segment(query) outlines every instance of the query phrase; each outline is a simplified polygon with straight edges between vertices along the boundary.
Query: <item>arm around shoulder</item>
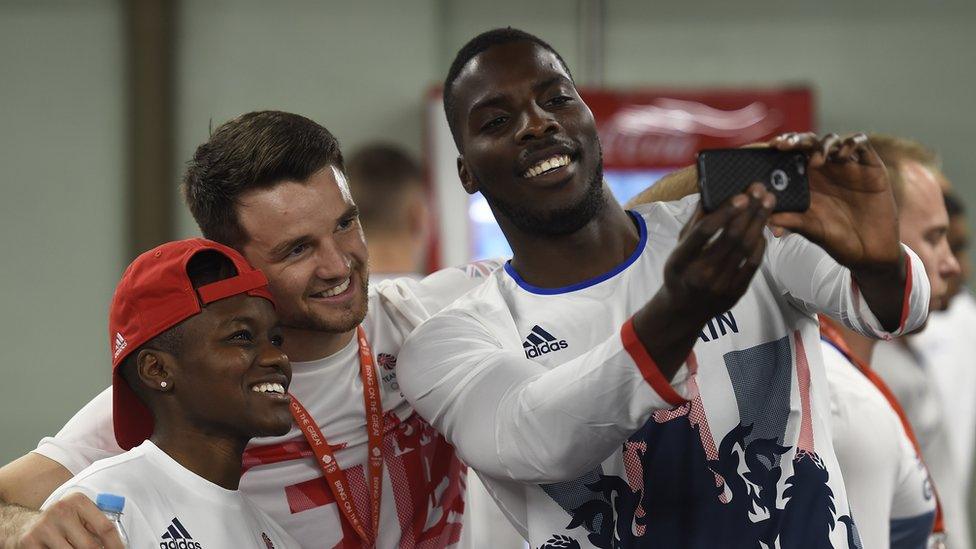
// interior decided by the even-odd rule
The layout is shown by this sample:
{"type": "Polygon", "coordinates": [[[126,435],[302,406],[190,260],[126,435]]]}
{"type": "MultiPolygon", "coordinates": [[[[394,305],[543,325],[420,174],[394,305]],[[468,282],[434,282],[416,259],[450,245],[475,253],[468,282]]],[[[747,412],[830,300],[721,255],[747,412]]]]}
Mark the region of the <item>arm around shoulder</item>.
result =
{"type": "Polygon", "coordinates": [[[72,477],[72,473],[56,461],[36,453],[31,452],[0,468],[0,500],[8,504],[12,504],[31,509],[39,509],[41,505],[54,490],[72,477]]]}
{"type": "Polygon", "coordinates": [[[640,193],[627,202],[626,208],[630,209],[639,205],[655,202],[679,200],[687,196],[698,192],[697,171],[696,166],[689,166],[667,174],[651,186],[640,193]]]}
{"type": "MultiPolygon", "coordinates": [[[[112,524],[89,498],[81,493],[71,493],[59,499],[48,503],[42,513],[6,500],[0,507],[0,547],[7,549],[29,549],[47,547],[105,548],[122,549],[123,545],[112,524]]],[[[10,476],[22,471],[27,472],[23,482],[37,481],[42,488],[31,492],[23,501],[39,497],[44,491],[49,490],[37,506],[41,506],[59,486],[71,478],[71,474],[57,463],[36,454],[29,454],[0,470],[4,498],[23,496],[23,488],[9,482],[10,476]],[[43,460],[52,462],[47,465],[43,460]]]]}
{"type": "Polygon", "coordinates": [[[38,520],[40,514],[36,511],[52,492],[72,476],[70,472],[55,461],[35,453],[28,454],[0,468],[0,547],[17,547],[16,541],[38,520]]]}

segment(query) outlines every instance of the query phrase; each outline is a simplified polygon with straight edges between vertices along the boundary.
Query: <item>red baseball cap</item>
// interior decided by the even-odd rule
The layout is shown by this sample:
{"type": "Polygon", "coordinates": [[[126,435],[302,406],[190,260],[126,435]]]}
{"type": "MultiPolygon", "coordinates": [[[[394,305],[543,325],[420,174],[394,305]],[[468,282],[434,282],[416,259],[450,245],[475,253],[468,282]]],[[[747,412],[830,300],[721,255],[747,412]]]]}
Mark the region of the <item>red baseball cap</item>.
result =
{"type": "Polygon", "coordinates": [[[114,294],[109,315],[109,330],[113,369],[113,415],[115,436],[120,447],[127,450],[138,445],[151,436],[153,429],[153,421],[151,413],[120,374],[119,367],[126,357],[145,343],[179,323],[201,312],[204,306],[218,300],[241,294],[265,298],[274,303],[264,274],[250,266],[240,253],[224,245],[201,238],[194,238],[166,243],[144,253],[135,259],[124,272],[114,294]],[[229,259],[238,271],[236,276],[202,286],[195,290],[187,273],[187,266],[192,257],[203,251],[215,251],[229,259]]]}

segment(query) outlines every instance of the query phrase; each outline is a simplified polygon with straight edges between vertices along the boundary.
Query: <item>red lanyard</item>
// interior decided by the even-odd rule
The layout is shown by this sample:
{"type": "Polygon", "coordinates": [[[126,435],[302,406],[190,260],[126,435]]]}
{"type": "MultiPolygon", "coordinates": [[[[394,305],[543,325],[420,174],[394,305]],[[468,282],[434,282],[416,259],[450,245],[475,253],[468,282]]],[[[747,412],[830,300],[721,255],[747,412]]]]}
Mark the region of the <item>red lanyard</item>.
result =
{"type": "MultiPolygon", "coordinates": [[[[894,394],[877,373],[872,370],[869,366],[854,355],[847,345],[842,335],[832,320],[823,315],[819,315],[821,332],[822,337],[831,344],[874,385],[882,394],[896,413],[903,427],[919,458],[924,461],[918,441],[903,409],[894,394]]],[[[941,503],[937,491],[937,487],[932,483],[933,493],[936,499],[936,516],[933,528],[934,533],[944,533],[944,524],[941,503]]]]}
{"type": "Polygon", "coordinates": [[[359,518],[349,482],[345,473],[337,464],[333,451],[315,421],[295,396],[291,395],[291,412],[296,423],[308,442],[325,477],[331,491],[343,515],[360,536],[366,547],[374,546],[379,530],[379,525],[383,462],[382,449],[383,418],[380,392],[372,354],[363,328],[359,325],[357,333],[359,347],[360,373],[363,384],[364,402],[366,415],[368,436],[368,486],[371,504],[372,539],[359,518]]]}

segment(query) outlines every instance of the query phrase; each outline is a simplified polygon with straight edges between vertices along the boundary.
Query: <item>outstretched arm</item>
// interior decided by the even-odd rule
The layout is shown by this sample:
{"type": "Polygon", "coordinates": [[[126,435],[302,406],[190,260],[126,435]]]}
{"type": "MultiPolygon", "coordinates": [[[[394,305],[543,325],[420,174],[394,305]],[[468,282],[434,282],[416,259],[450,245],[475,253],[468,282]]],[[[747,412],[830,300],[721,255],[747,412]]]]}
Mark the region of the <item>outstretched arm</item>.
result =
{"type": "Polygon", "coordinates": [[[843,138],[831,133],[821,139],[812,133],[786,134],[773,140],[771,146],[783,150],[797,150],[809,153],[808,176],[811,197],[810,208],[802,213],[787,212],[774,214],[769,221],[776,232],[787,230],[798,233],[820,246],[841,265],[849,269],[860,293],[885,330],[892,332],[900,330],[906,312],[905,300],[909,273],[904,252],[900,243],[896,205],[885,167],[865,134],[856,134],[843,138]]]}
{"type": "Polygon", "coordinates": [[[654,364],[638,363],[630,353],[635,345],[616,333],[589,351],[551,370],[526,358],[521,350],[504,346],[475,317],[456,311],[434,317],[412,334],[399,355],[398,374],[401,390],[417,411],[455,446],[463,460],[481,474],[531,483],[557,482],[572,479],[598,465],[643,424],[654,410],[670,408],[684,401],[679,377],[672,386],[660,371],[653,371],[654,364]],[[648,370],[645,379],[641,366],[648,370]]]}
{"type": "Polygon", "coordinates": [[[745,291],[762,258],[765,245],[762,229],[775,201],[760,184],[752,186],[748,195],[738,195],[711,214],[695,214],[666,265],[664,287],[611,337],[576,358],[551,369],[525,358],[517,336],[507,342],[499,340],[516,331],[507,308],[480,302],[472,313],[454,309],[435,317],[416,330],[402,348],[397,371],[402,392],[418,411],[454,444],[463,460],[482,474],[532,483],[568,481],[597,466],[649,418],[652,412],[684,403],[684,377],[680,370],[706,320],[732,306],[745,291]]]}

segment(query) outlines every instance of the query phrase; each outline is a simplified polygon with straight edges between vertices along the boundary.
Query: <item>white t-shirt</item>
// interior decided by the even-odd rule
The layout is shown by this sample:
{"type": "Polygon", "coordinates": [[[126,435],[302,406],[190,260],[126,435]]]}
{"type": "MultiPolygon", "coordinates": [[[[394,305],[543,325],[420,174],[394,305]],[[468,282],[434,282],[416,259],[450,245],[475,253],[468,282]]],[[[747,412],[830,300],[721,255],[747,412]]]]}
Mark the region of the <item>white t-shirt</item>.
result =
{"type": "Polygon", "coordinates": [[[965,503],[967,486],[962,484],[956,474],[957,469],[949,440],[950,423],[944,417],[938,394],[929,372],[919,357],[902,341],[879,342],[875,347],[872,356],[871,367],[883,378],[902,406],[918,440],[923,457],[940,498],[947,537],[947,545],[953,549],[967,549],[971,546],[969,539],[969,526],[965,503]]]}
{"type": "MultiPolygon", "coordinates": [[[[384,474],[378,547],[445,547],[459,540],[463,505],[465,466],[457,459],[453,448],[411,408],[400,392],[395,368],[401,344],[414,327],[481,282],[499,263],[490,261],[441,270],[420,281],[405,279],[384,281],[371,287],[367,315],[363,324],[377,365],[386,424],[384,438],[384,474]]],[[[341,542],[357,546],[361,542],[354,529],[344,519],[304,437],[294,425],[285,436],[253,439],[246,450],[240,489],[305,547],[333,547],[341,542]]],[[[294,362],[291,390],[315,419],[335,453],[338,464],[346,472],[357,508],[362,513],[369,508],[366,478],[367,431],[356,338],[334,355],[312,362],[294,362]]],[[[97,460],[122,453],[115,440],[112,424],[111,389],[106,389],[74,416],[56,436],[43,439],[36,450],[76,473],[97,460]]],[[[368,530],[372,521],[360,517],[368,530]]]]}
{"type": "Polygon", "coordinates": [[[822,350],[830,393],[831,417],[834,449],[842,472],[852,514],[855,519],[864,549],[925,549],[935,517],[935,501],[925,466],[919,458],[897,415],[878,388],[829,342],[823,341],[822,350]]]}
{"type": "Polygon", "coordinates": [[[112,493],[126,498],[121,520],[129,542],[127,547],[138,549],[156,549],[170,546],[205,549],[230,549],[255,548],[298,549],[300,545],[266,514],[238,490],[229,490],[208,481],[183,467],[149,440],[126,453],[99,461],[86,468],[52,493],[41,507],[45,509],[68,494],[82,492],[94,501],[98,493],[112,493]]]}
{"type": "MultiPolygon", "coordinates": [[[[480,549],[487,546],[496,549],[525,549],[526,543],[502,514],[475,472],[469,469],[465,478],[465,505],[463,517],[461,538],[457,547],[463,549],[480,549]]],[[[370,273],[370,284],[402,277],[417,279],[424,278],[419,273],[379,273],[374,271],[370,273]]]]}
{"type": "MultiPolygon", "coordinates": [[[[829,434],[829,399],[820,351],[817,312],[827,313],[862,333],[887,336],[854,287],[849,272],[797,234],[775,240],[770,234],[764,264],[739,304],[706,324],[689,360],[669,386],[625,322],[661,288],[664,264],[698,201],[697,194],[678,202],[646,204],[635,217],[642,238],[632,256],[612,271],[589,281],[556,290],[530,287],[508,266],[416,330],[401,351],[399,382],[416,409],[453,443],[466,463],[478,472],[500,507],[533,547],[634,547],[646,543],[662,547],[773,547],[848,547],[848,537],[856,538],[848,512],[846,495],[829,434]]],[[[919,259],[907,248],[912,275],[907,328],[917,327],[924,320],[930,291],[919,259]]]]}
{"type": "Polygon", "coordinates": [[[948,430],[948,438],[957,471],[953,476],[960,485],[968,487],[972,481],[973,467],[976,461],[976,372],[973,361],[976,356],[976,338],[973,333],[973,328],[976,324],[976,300],[967,288],[951,300],[949,310],[931,313],[925,330],[908,338],[908,343],[922,359],[944,417],[951,422],[952,428],[948,430]]]}

